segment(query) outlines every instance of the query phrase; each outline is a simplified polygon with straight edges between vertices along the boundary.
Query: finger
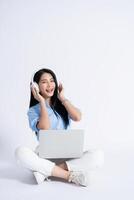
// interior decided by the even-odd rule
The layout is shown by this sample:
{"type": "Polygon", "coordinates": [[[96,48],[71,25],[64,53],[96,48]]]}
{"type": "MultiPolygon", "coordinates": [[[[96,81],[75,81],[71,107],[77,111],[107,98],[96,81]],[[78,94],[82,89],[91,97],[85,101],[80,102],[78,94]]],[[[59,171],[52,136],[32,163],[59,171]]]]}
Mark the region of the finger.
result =
{"type": "Polygon", "coordinates": [[[61,88],[63,91],[64,87],[63,89],[63,84],[61,84],[61,88]]]}
{"type": "Polygon", "coordinates": [[[35,93],[34,89],[31,85],[31,90],[33,94],[35,93]]]}
{"type": "Polygon", "coordinates": [[[32,92],[34,97],[38,96],[37,95],[37,92],[35,88],[33,86],[32,88],[32,92]]]}
{"type": "Polygon", "coordinates": [[[63,84],[60,82],[59,86],[62,87],[63,87],[63,84]]]}
{"type": "Polygon", "coordinates": [[[61,85],[61,83],[59,83],[58,87],[62,86],[61,85]]]}
{"type": "Polygon", "coordinates": [[[62,86],[60,84],[58,88],[60,91],[62,88],[62,86]]]}
{"type": "Polygon", "coordinates": [[[58,89],[61,90],[61,84],[59,84],[58,89]]]}

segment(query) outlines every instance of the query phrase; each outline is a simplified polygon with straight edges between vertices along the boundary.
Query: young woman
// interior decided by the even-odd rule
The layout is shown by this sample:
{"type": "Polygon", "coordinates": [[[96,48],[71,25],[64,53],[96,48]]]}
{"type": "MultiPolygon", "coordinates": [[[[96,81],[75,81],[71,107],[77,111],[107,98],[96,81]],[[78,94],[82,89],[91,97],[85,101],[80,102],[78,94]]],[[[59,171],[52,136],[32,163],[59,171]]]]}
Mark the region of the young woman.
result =
{"type": "MultiPolygon", "coordinates": [[[[60,83],[58,87],[58,85],[56,76],[54,72],[49,69],[44,68],[37,71],[34,75],[33,80],[37,85],[31,85],[31,96],[29,108],[28,113],[29,124],[32,130],[35,131],[38,140],[38,134],[40,129],[48,130],[49,129],[68,129],[70,126],[71,120],[76,121],[81,121],[81,114],[80,110],[73,105],[67,98],[65,98],[63,85],[60,83]]],[[[42,183],[43,181],[48,179],[49,176],[52,176],[62,178],[69,182],[72,182],[78,185],[87,186],[88,184],[88,175],[87,171],[102,166],[104,158],[102,150],[91,150],[87,152],[83,153],[82,158],[76,159],[61,160],[61,159],[57,160],[43,159],[39,157],[38,152],[38,145],[34,152],[26,147],[21,146],[16,149],[15,153],[17,161],[27,168],[31,170],[35,177],[38,184],[42,183]]]]}

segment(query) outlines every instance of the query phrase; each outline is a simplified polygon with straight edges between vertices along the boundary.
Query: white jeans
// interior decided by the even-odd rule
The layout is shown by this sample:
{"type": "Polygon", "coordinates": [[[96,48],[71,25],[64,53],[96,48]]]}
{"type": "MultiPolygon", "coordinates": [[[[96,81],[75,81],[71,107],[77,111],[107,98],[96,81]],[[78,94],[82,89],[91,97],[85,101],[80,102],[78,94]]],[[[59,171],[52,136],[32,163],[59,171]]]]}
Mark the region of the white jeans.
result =
{"type": "Polygon", "coordinates": [[[93,170],[102,166],[104,162],[104,154],[102,150],[95,149],[84,152],[82,157],[81,158],[69,159],[60,160],[62,159],[51,160],[40,158],[38,155],[38,145],[35,150],[36,151],[32,151],[31,149],[24,146],[19,146],[15,151],[15,155],[17,162],[26,168],[33,171],[37,171],[45,175],[50,176],[51,176],[52,170],[55,165],[56,164],[65,161],[67,165],[69,171],[82,170],[87,170],[85,171],[92,170],[93,170]]]}

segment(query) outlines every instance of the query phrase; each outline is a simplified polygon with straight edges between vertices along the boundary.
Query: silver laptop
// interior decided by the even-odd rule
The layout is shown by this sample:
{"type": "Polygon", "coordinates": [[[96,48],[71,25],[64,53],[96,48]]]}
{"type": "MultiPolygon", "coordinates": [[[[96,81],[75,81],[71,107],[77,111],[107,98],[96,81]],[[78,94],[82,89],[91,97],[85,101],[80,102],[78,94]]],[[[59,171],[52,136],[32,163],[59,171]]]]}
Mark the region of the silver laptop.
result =
{"type": "Polygon", "coordinates": [[[68,130],[40,130],[39,133],[39,156],[43,158],[51,159],[60,158],[76,158],[81,157],[83,153],[84,139],[84,130],[78,129],[70,129],[68,130]]]}

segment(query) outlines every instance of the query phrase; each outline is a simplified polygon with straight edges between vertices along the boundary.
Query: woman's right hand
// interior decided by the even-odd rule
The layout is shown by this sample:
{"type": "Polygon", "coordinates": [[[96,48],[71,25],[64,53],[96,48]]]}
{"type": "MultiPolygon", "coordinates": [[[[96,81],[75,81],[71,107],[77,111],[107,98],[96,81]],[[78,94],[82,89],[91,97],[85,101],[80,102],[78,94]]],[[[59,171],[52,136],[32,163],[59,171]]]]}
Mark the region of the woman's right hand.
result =
{"type": "Polygon", "coordinates": [[[39,93],[36,89],[36,88],[32,86],[31,89],[33,95],[36,100],[40,102],[43,101],[45,101],[45,98],[39,94],[39,93]]]}

